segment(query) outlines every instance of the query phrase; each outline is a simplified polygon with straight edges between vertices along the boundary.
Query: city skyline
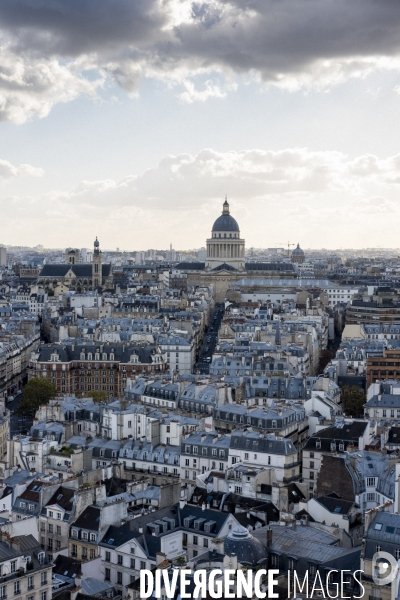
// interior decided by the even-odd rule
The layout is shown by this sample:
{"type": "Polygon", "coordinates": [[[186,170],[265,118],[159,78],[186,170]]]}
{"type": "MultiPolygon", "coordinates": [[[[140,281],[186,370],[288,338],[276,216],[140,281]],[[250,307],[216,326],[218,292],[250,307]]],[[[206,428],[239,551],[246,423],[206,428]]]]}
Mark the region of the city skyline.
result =
{"type": "Polygon", "coordinates": [[[22,0],[1,3],[0,12],[2,47],[0,87],[0,186],[1,244],[58,247],[89,245],[97,234],[106,247],[128,249],[167,248],[171,240],[181,250],[203,246],[226,193],[248,247],[275,247],[283,238],[309,249],[397,247],[396,227],[386,226],[398,218],[398,154],[399,54],[398,29],[400,10],[394,3],[354,2],[311,1],[301,6],[290,0],[278,4],[268,1],[192,3],[182,0],[106,3],[99,12],[90,0],[74,4],[44,0],[35,4],[22,0]]]}

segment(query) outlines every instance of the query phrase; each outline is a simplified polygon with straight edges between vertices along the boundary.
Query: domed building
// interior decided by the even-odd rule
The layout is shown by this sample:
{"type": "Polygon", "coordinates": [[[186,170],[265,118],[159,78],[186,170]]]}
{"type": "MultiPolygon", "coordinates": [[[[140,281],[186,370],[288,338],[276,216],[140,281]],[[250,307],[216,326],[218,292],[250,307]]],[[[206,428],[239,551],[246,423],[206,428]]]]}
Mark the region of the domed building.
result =
{"type": "Polygon", "coordinates": [[[297,246],[293,251],[291,257],[292,264],[293,263],[304,263],[305,259],[305,255],[303,250],[300,247],[298,243],[297,246]]]}
{"type": "MultiPolygon", "coordinates": [[[[225,198],[221,215],[216,219],[212,227],[211,236],[206,242],[206,262],[183,262],[174,266],[177,270],[187,274],[187,283],[195,285],[212,285],[215,291],[216,302],[222,302],[225,298],[229,286],[237,281],[249,280],[249,284],[255,285],[259,280],[267,281],[277,279],[297,279],[297,273],[293,265],[289,261],[272,263],[245,261],[245,240],[241,238],[239,226],[235,218],[231,216],[228,202],[225,198]]],[[[259,227],[263,227],[262,222],[259,227]]]]}
{"type": "Polygon", "coordinates": [[[233,529],[224,540],[224,553],[229,556],[235,554],[239,563],[243,565],[248,565],[253,567],[267,560],[267,551],[260,540],[254,538],[248,530],[242,526],[239,525],[233,529]]]}
{"type": "Polygon", "coordinates": [[[227,199],[225,199],[221,216],[217,218],[212,227],[211,237],[207,241],[207,250],[206,269],[213,269],[221,265],[229,269],[230,267],[237,270],[244,270],[245,266],[245,240],[240,238],[240,232],[238,223],[230,214],[229,205],[227,199]]]}

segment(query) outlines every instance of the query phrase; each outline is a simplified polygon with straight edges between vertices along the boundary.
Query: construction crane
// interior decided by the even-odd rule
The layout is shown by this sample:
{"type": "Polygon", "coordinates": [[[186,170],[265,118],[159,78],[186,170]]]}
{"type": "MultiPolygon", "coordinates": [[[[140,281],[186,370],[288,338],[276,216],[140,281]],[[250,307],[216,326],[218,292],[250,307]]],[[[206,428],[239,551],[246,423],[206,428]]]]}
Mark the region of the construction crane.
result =
{"type": "Polygon", "coordinates": [[[290,258],[290,247],[295,245],[294,243],[290,243],[290,241],[286,241],[288,242],[278,242],[274,243],[277,244],[287,246],[288,250],[288,258],[290,258]]]}

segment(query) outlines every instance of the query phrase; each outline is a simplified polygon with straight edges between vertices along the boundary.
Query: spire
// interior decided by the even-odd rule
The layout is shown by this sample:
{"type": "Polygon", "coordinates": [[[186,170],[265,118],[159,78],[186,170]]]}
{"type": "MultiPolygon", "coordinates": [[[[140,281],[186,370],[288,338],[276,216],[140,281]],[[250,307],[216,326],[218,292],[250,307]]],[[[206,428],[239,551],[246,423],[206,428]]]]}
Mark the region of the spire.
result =
{"type": "Polygon", "coordinates": [[[225,201],[223,205],[223,210],[222,214],[225,215],[229,215],[229,205],[227,199],[227,194],[225,197],[225,201]]]}

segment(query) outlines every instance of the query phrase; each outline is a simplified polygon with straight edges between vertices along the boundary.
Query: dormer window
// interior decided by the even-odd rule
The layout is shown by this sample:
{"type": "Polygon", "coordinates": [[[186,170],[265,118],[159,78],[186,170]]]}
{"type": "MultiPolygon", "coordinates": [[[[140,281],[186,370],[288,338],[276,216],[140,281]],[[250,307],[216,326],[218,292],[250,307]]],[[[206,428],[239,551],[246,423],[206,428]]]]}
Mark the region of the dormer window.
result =
{"type": "Polygon", "coordinates": [[[138,358],[137,353],[136,355],[135,353],[130,356],[130,362],[132,363],[136,363],[138,362],[138,358]]]}
{"type": "Polygon", "coordinates": [[[88,353],[88,360],[92,360],[92,353],[88,353]]]}
{"type": "Polygon", "coordinates": [[[106,353],[102,353],[102,360],[107,360],[107,354],[106,353]]]}

